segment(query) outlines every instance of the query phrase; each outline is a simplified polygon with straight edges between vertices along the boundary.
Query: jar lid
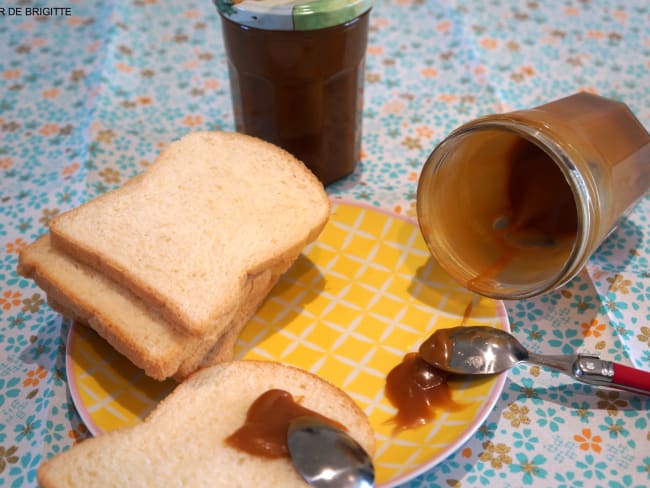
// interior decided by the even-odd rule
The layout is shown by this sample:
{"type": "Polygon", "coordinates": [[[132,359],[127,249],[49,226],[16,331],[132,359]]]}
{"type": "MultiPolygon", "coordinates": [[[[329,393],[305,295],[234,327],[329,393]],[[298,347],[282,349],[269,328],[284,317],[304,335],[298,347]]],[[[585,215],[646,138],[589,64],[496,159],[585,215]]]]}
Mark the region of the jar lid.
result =
{"type": "Polygon", "coordinates": [[[373,6],[374,0],[213,0],[220,14],[226,18],[242,25],[269,30],[311,30],[324,28],[345,23],[356,18],[366,12],[373,6]]]}

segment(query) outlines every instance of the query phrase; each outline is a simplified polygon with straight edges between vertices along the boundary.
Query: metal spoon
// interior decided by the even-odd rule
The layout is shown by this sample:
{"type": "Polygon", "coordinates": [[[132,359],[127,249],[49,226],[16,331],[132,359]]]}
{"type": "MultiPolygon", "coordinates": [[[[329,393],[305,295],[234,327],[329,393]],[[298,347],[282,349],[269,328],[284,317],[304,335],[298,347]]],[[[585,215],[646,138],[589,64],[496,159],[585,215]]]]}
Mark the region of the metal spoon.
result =
{"type": "Polygon", "coordinates": [[[363,448],[347,433],[328,423],[314,417],[300,417],[295,419],[290,423],[287,436],[288,448],[293,465],[305,480],[312,486],[319,488],[370,488],[374,486],[374,468],[371,458],[363,448]]]}
{"type": "Polygon", "coordinates": [[[527,362],[551,368],[568,375],[581,382],[598,386],[604,386],[629,391],[650,396],[650,372],[636,369],[617,363],[600,359],[596,356],[578,354],[574,355],[542,355],[529,352],[510,334],[505,331],[485,326],[466,326],[438,330],[421,345],[419,353],[423,360],[440,369],[457,374],[489,374],[502,372],[521,362],[527,362]]]}

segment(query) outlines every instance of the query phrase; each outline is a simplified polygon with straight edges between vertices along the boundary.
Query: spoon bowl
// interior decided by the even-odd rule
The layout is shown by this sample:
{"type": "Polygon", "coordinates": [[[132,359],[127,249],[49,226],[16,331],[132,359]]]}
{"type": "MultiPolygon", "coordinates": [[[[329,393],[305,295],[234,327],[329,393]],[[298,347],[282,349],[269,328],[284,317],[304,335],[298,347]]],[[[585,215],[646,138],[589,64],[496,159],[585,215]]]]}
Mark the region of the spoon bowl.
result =
{"type": "Polygon", "coordinates": [[[505,371],[518,363],[529,359],[529,353],[512,335],[505,331],[491,327],[477,326],[464,326],[438,330],[421,345],[419,352],[421,357],[427,362],[438,368],[451,373],[460,374],[493,374],[505,371]]]}
{"type": "Polygon", "coordinates": [[[370,488],[374,486],[374,467],[370,457],[360,444],[344,431],[326,422],[316,418],[307,416],[294,419],[290,424],[287,435],[287,443],[292,463],[301,476],[312,486],[319,488],[370,488]]]}

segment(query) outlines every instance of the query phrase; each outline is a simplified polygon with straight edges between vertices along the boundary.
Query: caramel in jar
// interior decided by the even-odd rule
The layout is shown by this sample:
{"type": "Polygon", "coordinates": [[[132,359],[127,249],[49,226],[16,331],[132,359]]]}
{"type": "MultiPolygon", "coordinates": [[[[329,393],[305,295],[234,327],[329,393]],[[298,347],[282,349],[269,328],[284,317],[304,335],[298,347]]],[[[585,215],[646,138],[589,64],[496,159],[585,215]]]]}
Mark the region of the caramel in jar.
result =
{"type": "MultiPolygon", "coordinates": [[[[284,9],[285,5],[261,0],[260,4],[269,3],[268,13],[255,14],[255,21],[241,20],[238,16],[228,17],[228,10],[222,9],[222,29],[229,70],[234,116],[237,131],[256,136],[282,147],[304,162],[325,185],[350,174],[354,170],[360,155],[365,57],[367,43],[369,10],[372,4],[369,0],[356,0],[345,3],[328,0],[319,0],[311,3],[285,2],[287,8],[296,3],[287,24],[274,22],[286,13],[273,11],[284,9]],[[329,19],[340,19],[342,23],[334,23],[329,19]],[[264,22],[270,18],[274,23],[264,22]]],[[[233,4],[229,9],[254,8],[255,3],[233,4]]]]}

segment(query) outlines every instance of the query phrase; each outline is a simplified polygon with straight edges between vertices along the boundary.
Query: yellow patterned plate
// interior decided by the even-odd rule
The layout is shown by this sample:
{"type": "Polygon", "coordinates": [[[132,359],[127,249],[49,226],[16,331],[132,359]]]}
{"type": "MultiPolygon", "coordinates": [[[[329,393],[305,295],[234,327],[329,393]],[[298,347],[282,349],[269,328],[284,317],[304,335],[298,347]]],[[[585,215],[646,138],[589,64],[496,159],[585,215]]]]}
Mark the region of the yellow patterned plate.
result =
{"type": "MultiPolygon", "coordinates": [[[[383,395],[387,373],[436,329],[458,325],[468,304],[476,299],[467,325],[487,325],[507,330],[509,326],[503,303],[485,298],[478,299],[452,281],[432,259],[415,223],[370,207],[334,200],[332,217],[318,240],[306,248],[303,254],[277,285],[242,334],[237,346],[237,358],[276,360],[298,366],[323,377],[345,390],[367,413],[376,432],[377,450],[374,460],[378,485],[389,487],[402,483],[431,468],[456,450],[475,432],[491,411],[503,387],[505,374],[480,380],[457,380],[452,383],[453,399],[465,407],[455,412],[438,411],[434,423],[393,436],[389,420],[395,411],[383,395]]],[[[115,352],[90,329],[74,324],[68,338],[67,371],[72,398],[85,424],[94,435],[140,421],[175,385],[171,381],[160,383],[150,379],[115,352]]]]}

